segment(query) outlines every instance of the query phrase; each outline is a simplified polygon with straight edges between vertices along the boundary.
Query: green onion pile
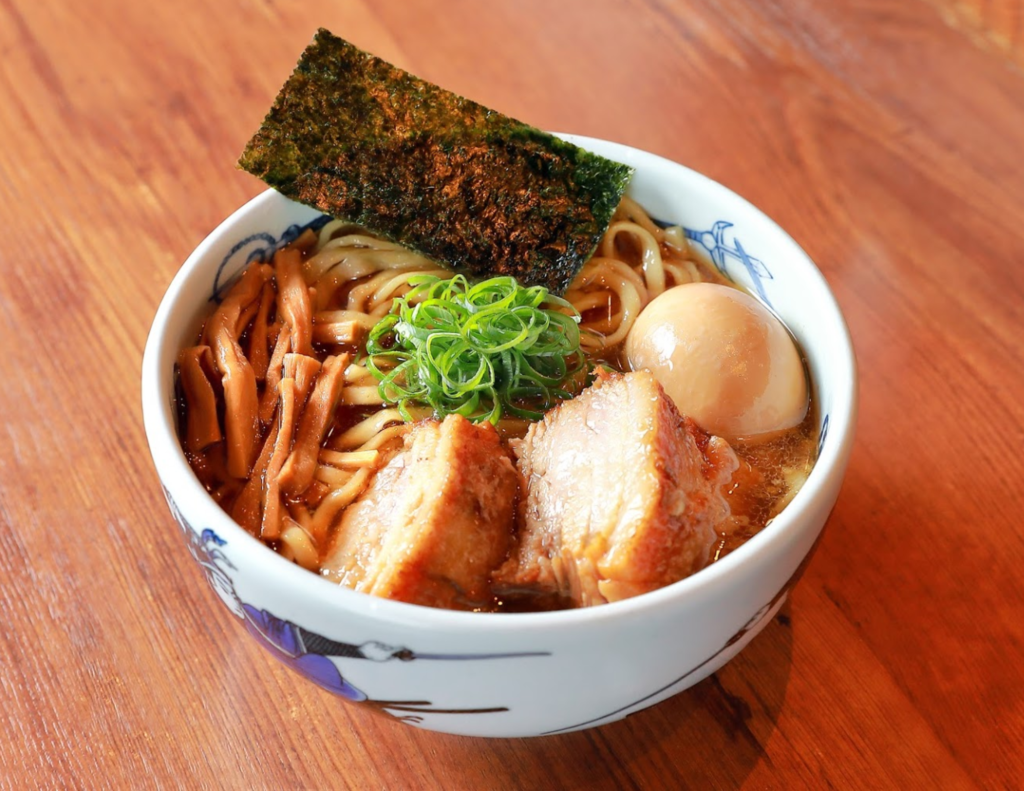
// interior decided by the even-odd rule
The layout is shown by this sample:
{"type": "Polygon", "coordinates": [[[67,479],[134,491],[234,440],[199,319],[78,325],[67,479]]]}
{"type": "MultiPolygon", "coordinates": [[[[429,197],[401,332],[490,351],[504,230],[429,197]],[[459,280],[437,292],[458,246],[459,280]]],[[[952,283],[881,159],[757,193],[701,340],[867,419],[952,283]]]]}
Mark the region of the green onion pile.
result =
{"type": "Polygon", "coordinates": [[[572,395],[569,389],[586,363],[580,348],[579,313],[564,299],[551,295],[543,286],[522,287],[511,277],[496,277],[471,285],[461,274],[447,280],[424,274],[410,279],[413,287],[371,331],[367,344],[367,367],[380,382],[379,393],[386,402],[397,406],[405,420],[411,420],[410,406],[429,405],[439,418],[455,412],[476,422],[488,421],[495,425],[504,414],[535,420],[556,404],[572,395]]]}

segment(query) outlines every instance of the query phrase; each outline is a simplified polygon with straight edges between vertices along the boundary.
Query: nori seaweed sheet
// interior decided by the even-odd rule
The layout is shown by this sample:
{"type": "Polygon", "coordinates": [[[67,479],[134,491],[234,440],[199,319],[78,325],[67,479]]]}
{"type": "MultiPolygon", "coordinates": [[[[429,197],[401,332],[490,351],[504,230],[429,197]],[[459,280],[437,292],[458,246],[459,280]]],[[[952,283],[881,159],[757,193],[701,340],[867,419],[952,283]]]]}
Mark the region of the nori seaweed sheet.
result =
{"type": "Polygon", "coordinates": [[[419,251],[474,279],[509,273],[526,285],[540,284],[561,295],[597,246],[627,185],[633,169],[584,150],[418,78],[320,29],[277,97],[261,128],[248,143],[238,164],[289,197],[419,251]]]}

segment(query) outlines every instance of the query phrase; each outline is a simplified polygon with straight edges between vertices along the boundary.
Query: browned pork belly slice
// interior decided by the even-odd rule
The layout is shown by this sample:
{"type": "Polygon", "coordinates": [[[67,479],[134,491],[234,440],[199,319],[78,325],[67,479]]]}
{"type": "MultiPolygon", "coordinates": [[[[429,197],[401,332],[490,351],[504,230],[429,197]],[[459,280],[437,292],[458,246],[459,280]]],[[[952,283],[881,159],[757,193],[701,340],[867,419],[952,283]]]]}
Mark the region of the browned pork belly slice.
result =
{"type": "Polygon", "coordinates": [[[460,416],[446,416],[444,422],[429,421],[416,425],[406,438],[404,449],[377,473],[366,492],[345,511],[321,568],[327,578],[366,593],[417,604],[456,609],[471,609],[487,605],[491,599],[489,575],[506,557],[512,534],[519,477],[491,424],[475,425],[460,416]]]}
{"type": "Polygon", "coordinates": [[[626,599],[679,580],[705,566],[716,537],[715,526],[730,513],[721,491],[737,466],[736,457],[728,443],[701,430],[691,419],[682,416],[649,371],[603,375],[594,386],[548,413],[513,447],[527,488],[518,545],[494,578],[498,591],[511,594],[517,591],[565,597],[578,607],[626,599]]]}

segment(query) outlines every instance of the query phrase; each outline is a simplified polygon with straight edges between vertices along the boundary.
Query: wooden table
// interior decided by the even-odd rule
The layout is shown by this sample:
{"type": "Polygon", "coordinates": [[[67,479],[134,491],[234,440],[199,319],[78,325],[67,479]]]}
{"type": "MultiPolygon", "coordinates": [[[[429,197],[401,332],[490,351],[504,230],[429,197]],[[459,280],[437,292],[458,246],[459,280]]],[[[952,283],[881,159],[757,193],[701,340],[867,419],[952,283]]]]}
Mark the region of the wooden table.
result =
{"type": "Polygon", "coordinates": [[[316,3],[261,0],[49,3],[2,0],[0,10],[0,383],[0,786],[248,788],[1019,788],[1024,767],[1024,90],[1021,6],[1013,0],[721,0],[542,1],[398,0],[316,3]],[[862,408],[858,440],[842,495],[809,570],[782,613],[738,659],[694,688],[626,721],[588,732],[530,740],[485,741],[422,732],[341,702],[274,664],[217,603],[181,543],[149,459],[139,405],[140,359],[150,320],[176,268],[208,231],[262,186],[233,163],[315,28],[321,25],[432,81],[542,127],[618,140],[681,161],[747,196],[790,231],[821,266],[848,318],[860,363],[862,408]]]}

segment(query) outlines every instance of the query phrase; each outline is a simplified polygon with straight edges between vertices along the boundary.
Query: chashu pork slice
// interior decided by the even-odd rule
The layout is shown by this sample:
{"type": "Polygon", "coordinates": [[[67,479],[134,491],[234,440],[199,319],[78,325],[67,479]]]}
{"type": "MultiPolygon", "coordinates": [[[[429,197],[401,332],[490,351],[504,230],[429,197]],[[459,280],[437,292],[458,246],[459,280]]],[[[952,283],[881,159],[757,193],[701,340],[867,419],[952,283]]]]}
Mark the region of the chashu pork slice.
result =
{"type": "Polygon", "coordinates": [[[492,597],[489,584],[491,572],[506,558],[513,531],[515,510],[519,489],[519,476],[491,424],[476,425],[454,414],[441,421],[426,421],[415,426],[406,438],[405,447],[377,473],[362,496],[346,509],[334,535],[320,573],[333,581],[365,593],[421,605],[457,609],[472,609],[489,605],[492,597]]]}
{"type": "Polygon", "coordinates": [[[621,600],[677,581],[705,566],[716,539],[716,525],[730,514],[722,493],[738,463],[727,441],[709,435],[690,419],[682,416],[649,371],[605,375],[580,395],[551,411],[513,446],[526,487],[518,545],[494,578],[498,594],[533,593],[566,598],[579,607],[621,600]]]}

